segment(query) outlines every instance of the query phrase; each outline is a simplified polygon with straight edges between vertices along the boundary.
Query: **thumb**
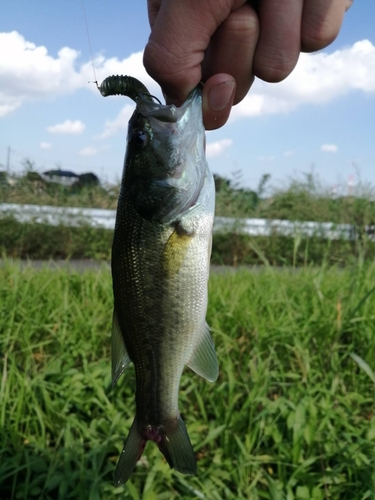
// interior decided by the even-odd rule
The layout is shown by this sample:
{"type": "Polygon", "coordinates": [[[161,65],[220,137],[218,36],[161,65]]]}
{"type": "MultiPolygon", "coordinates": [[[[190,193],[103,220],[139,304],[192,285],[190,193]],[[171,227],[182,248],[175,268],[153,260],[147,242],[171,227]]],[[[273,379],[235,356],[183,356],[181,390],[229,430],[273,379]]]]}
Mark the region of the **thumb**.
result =
{"type": "Polygon", "coordinates": [[[202,108],[204,125],[206,130],[214,130],[223,126],[228,119],[232,107],[236,89],[236,84],[234,78],[228,74],[221,73],[214,75],[208,79],[204,86],[202,94],[203,102],[202,108]]]}

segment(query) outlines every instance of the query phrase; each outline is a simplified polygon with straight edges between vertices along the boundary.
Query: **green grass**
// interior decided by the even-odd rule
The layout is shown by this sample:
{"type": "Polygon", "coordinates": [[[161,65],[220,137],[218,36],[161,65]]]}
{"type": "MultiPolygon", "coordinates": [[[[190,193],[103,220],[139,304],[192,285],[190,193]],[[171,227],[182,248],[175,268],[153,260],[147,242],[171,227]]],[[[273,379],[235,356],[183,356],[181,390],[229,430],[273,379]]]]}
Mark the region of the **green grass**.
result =
{"type": "Polygon", "coordinates": [[[0,254],[6,255],[11,258],[30,259],[68,259],[66,258],[105,260],[110,259],[113,236],[113,231],[102,228],[94,228],[87,225],[82,225],[78,227],[58,226],[51,226],[47,224],[23,223],[17,221],[11,216],[0,218],[0,254]]]}
{"type": "Polygon", "coordinates": [[[128,368],[117,386],[110,392],[110,327],[112,303],[109,267],[80,274],[63,270],[20,269],[16,264],[6,261],[0,272],[0,499],[64,499],[84,500],[109,499],[158,500],[203,498],[215,500],[229,499],[316,500],[336,499],[361,500],[375,498],[375,334],[375,265],[358,265],[341,270],[334,267],[304,268],[298,271],[267,268],[252,272],[244,270],[211,275],[208,316],[220,361],[220,377],[214,385],[208,383],[186,369],[181,382],[180,405],[198,460],[198,475],[190,478],[171,471],[155,445],[150,442],[128,485],[116,489],[112,484],[113,472],[134,414],[134,372],[128,368]]]}

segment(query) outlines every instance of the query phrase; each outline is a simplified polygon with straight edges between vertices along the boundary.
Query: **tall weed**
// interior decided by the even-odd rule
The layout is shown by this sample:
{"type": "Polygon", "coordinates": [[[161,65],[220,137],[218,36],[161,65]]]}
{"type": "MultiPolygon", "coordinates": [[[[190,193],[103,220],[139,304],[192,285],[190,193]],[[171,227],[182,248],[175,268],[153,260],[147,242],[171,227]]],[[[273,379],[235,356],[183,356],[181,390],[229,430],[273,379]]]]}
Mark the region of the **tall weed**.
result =
{"type": "Polygon", "coordinates": [[[219,359],[220,375],[216,384],[209,384],[187,369],[183,373],[180,391],[180,409],[186,422],[198,462],[198,476],[187,477],[170,470],[156,446],[150,442],[128,484],[118,489],[112,486],[114,468],[133,418],[135,381],[133,368],[129,367],[116,387],[110,391],[110,325],[112,305],[111,279],[108,266],[81,274],[71,270],[36,270],[6,261],[0,269],[0,496],[3,500],[101,499],[259,499],[280,500],[373,499],[375,489],[375,387],[371,375],[375,370],[375,338],[373,332],[375,316],[375,266],[360,262],[341,270],[324,262],[319,268],[304,267],[299,270],[265,267],[261,270],[230,270],[211,274],[208,315],[219,359]]]}

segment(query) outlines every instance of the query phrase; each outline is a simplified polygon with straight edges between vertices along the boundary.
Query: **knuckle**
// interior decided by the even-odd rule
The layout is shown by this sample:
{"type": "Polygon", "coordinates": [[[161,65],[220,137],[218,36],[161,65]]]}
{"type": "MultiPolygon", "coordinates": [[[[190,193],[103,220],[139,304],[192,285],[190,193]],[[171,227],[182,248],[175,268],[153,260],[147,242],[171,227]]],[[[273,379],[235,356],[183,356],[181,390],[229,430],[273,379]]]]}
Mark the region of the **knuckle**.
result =
{"type": "Polygon", "coordinates": [[[281,51],[273,50],[271,54],[264,53],[256,56],[254,60],[254,74],[259,78],[270,83],[278,83],[285,79],[293,70],[298,60],[298,55],[290,54],[286,54],[285,51],[281,51]]]}
{"type": "Polygon", "coordinates": [[[257,16],[252,15],[251,11],[247,13],[247,9],[239,9],[239,10],[232,12],[230,16],[226,20],[223,24],[225,29],[232,32],[236,34],[237,37],[243,37],[248,38],[253,37],[258,35],[259,29],[259,22],[257,16]]]}
{"type": "Polygon", "coordinates": [[[307,52],[319,50],[327,46],[334,41],[337,36],[339,31],[339,27],[329,19],[318,15],[308,19],[308,20],[302,22],[301,33],[301,44],[302,50],[307,52]]]}

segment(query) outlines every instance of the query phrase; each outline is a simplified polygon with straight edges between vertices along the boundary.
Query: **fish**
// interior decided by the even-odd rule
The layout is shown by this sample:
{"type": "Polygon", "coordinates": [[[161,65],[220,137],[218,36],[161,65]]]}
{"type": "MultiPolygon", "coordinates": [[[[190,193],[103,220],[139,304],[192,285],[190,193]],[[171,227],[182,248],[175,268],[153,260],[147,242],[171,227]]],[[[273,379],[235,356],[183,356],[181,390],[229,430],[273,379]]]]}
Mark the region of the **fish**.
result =
{"type": "Polygon", "coordinates": [[[217,379],[219,370],[213,339],[205,319],[208,299],[208,284],[215,202],[215,190],[214,179],[205,158],[205,133],[202,118],[202,93],[198,86],[180,107],[162,104],[152,97],[141,83],[131,77],[109,77],[108,82],[101,85],[103,95],[120,94],[130,96],[136,103],[136,108],[129,122],[125,158],[117,209],[111,261],[114,303],[111,349],[113,386],[130,363],[134,363],[136,383],[135,399],[136,413],[117,465],[114,480],[115,485],[126,484],[142,454],[147,441],[155,441],[170,467],[184,474],[192,475],[197,473],[196,457],[186,427],[179,413],[178,396],[181,376],[185,365],[212,383],[217,379]]]}

